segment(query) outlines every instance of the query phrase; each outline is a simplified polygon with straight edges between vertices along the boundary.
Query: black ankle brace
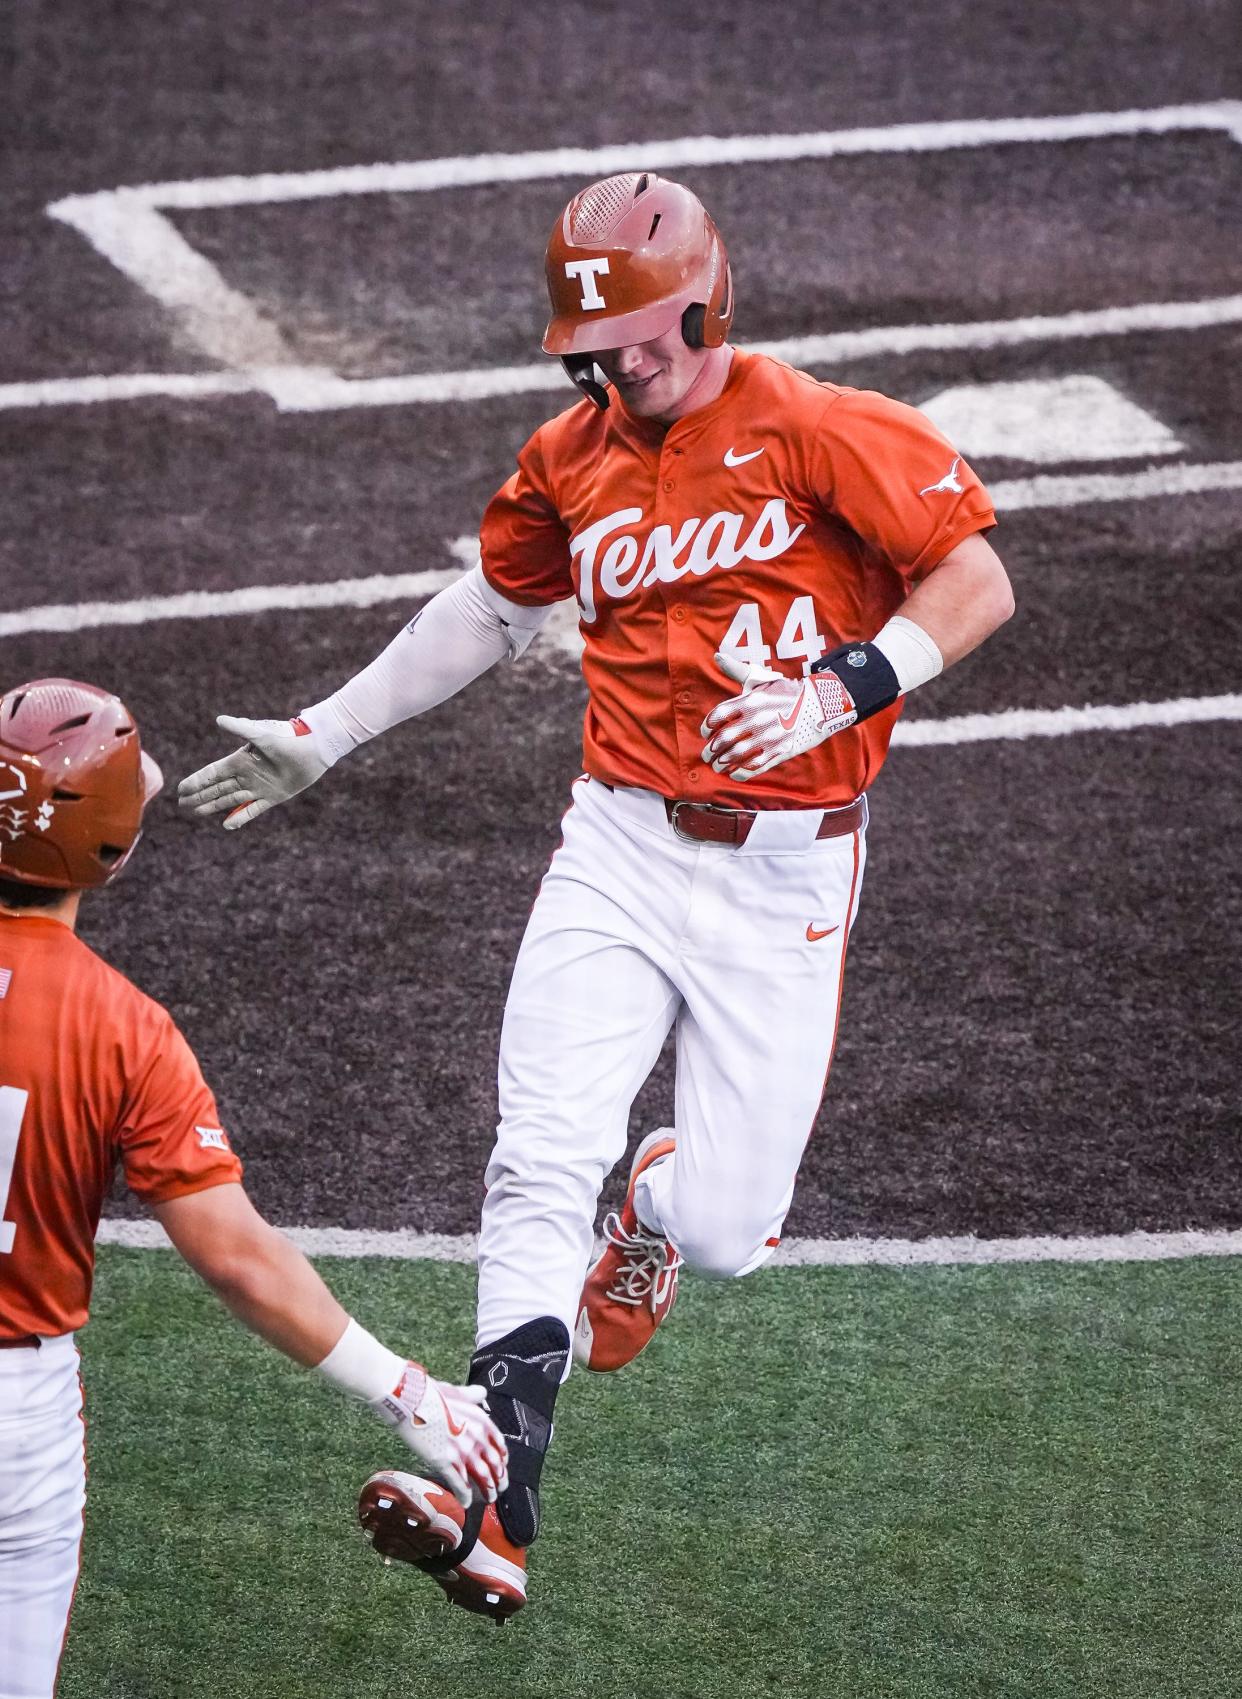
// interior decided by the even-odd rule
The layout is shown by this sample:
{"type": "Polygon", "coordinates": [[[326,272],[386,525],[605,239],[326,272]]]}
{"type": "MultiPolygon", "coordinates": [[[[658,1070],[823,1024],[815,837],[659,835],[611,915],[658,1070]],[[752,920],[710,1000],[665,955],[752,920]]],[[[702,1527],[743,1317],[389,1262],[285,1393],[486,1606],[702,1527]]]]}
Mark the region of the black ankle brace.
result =
{"type": "Polygon", "coordinates": [[[472,1358],[468,1381],[486,1387],[488,1408],[509,1445],[509,1486],[497,1501],[498,1516],[507,1537],[520,1547],[531,1544],[539,1531],[539,1484],[544,1458],[551,1440],[553,1410],[571,1347],[567,1328],[557,1318],[541,1317],[478,1349],[472,1358]]]}

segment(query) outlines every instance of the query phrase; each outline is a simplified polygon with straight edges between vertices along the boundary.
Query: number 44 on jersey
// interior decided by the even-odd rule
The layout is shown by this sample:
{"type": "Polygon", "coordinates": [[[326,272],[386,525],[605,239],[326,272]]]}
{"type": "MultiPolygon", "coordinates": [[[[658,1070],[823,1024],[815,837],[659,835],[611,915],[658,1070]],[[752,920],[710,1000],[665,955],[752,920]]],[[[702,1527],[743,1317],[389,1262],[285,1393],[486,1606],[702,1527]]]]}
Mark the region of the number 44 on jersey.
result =
{"type": "MultiPolygon", "coordinates": [[[[777,660],[802,660],[804,673],[827,650],[828,644],[818,630],[813,598],[806,594],[792,601],[776,639],[775,656],[777,660]]],[[[773,650],[764,637],[759,603],[751,602],[739,605],[720,646],[737,652],[748,662],[756,665],[767,662],[773,657],[773,650]]]]}

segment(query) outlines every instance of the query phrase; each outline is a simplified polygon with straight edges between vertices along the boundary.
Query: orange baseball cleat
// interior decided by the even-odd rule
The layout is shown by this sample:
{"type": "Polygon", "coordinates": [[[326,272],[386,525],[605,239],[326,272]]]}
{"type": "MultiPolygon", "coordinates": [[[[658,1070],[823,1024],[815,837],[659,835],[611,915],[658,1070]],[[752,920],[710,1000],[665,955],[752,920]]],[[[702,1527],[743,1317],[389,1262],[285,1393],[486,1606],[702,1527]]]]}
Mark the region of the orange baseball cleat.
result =
{"type": "Polygon", "coordinates": [[[644,1171],[673,1152],[676,1143],[668,1129],[658,1129],[640,1143],[633,1162],[623,1210],[606,1217],[603,1230],[607,1245],[590,1270],[583,1288],[573,1342],[574,1361],[596,1372],[612,1372],[627,1364],[644,1349],[675,1303],[682,1259],[672,1245],[640,1222],[633,1203],[635,1182],[644,1171]]]}
{"type": "Polygon", "coordinates": [[[468,1512],[439,1482],[398,1471],[381,1471],[371,1476],[360,1491],[358,1519],[383,1559],[409,1562],[434,1577],[452,1603],[479,1614],[489,1615],[501,1626],[526,1603],[525,1551],[506,1538],[494,1507],[476,1502],[468,1512]]]}

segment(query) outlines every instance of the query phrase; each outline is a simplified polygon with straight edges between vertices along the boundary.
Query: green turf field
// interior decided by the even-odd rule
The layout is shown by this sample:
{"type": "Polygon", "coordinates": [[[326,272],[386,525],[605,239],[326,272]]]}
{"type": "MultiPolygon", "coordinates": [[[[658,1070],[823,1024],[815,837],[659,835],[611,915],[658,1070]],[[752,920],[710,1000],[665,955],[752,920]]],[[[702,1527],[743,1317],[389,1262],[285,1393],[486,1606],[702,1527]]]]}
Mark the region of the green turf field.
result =
{"type": "MultiPolygon", "coordinates": [[[[485,1699],[711,1699],[747,1695],[904,1699],[1029,1696],[1033,1699],[1224,1699],[1242,1684],[1242,1438],[1239,1433],[1242,1266],[1229,1260],[1143,1265],[931,1270],[774,1270],[727,1286],[688,1281],[675,1319],[640,1361],[615,1378],[574,1377],[564,1394],[528,1608],[505,1630],[445,1606],[438,1588],[411,1570],[383,1567],[353,1529],[353,1492],[371,1468],[401,1461],[369,1418],[244,1335],[168,1253],[103,1251],[93,1321],[83,1337],[91,1484],[85,1559],[61,1689],[62,1699],[329,1699],[485,1699]]],[[[474,1274],[465,1266],[324,1261],[325,1274],[360,1318],[449,1374],[465,1362],[474,1274]]]]}

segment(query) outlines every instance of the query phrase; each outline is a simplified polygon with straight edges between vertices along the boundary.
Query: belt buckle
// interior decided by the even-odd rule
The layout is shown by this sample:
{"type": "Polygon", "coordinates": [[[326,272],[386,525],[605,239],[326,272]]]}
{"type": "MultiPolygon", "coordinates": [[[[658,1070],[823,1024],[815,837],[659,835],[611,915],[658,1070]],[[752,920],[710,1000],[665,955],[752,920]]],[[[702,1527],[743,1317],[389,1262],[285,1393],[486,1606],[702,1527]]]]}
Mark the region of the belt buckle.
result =
{"type": "Polygon", "coordinates": [[[681,809],[688,808],[701,812],[736,818],[751,811],[733,809],[719,805],[699,803],[688,799],[680,799],[672,804],[669,816],[670,824],[676,837],[685,843],[696,844],[713,841],[695,836],[683,830],[678,824],[678,816],[681,809]]]}

